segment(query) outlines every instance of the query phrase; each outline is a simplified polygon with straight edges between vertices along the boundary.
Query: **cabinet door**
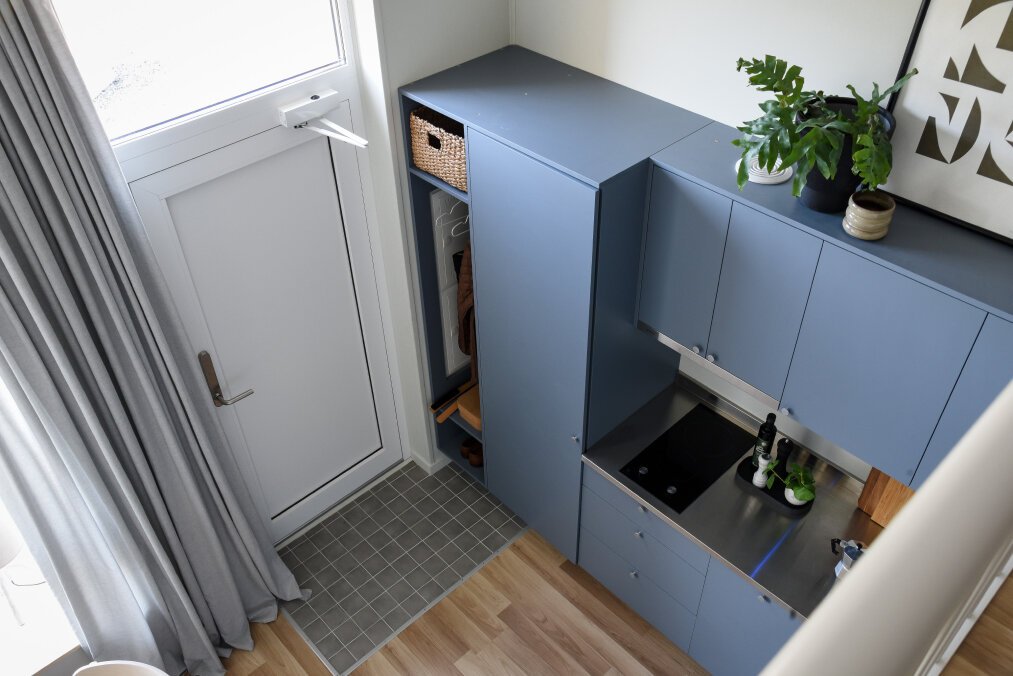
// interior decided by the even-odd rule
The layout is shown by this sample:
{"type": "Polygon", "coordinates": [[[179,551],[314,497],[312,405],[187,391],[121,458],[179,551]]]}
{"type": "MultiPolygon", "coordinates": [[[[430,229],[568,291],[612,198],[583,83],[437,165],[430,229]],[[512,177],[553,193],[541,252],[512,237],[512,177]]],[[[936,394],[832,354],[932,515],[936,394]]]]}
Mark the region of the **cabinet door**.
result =
{"type": "Polygon", "coordinates": [[[824,244],[781,403],[799,422],[906,484],[910,481],[986,315],[983,311],[835,246],[824,244]]]}
{"type": "Polygon", "coordinates": [[[716,559],[712,558],[708,570],[689,653],[701,665],[716,676],[742,676],[759,673],[801,624],[801,618],[773,602],[754,586],[716,559]]]}
{"type": "Polygon", "coordinates": [[[732,200],[655,166],[653,173],[641,285],[639,319],[654,329],[685,346],[703,351],[707,346],[732,200]]]}
{"type": "Polygon", "coordinates": [[[777,400],[781,397],[819,256],[821,240],[748,207],[735,203],[732,211],[707,353],[714,358],[716,364],[777,400]]]}
{"type": "Polygon", "coordinates": [[[1013,324],[989,314],[975,343],[919,466],[912,486],[916,488],[922,483],[998,395],[1013,379],[1013,324]]]}
{"type": "Polygon", "coordinates": [[[468,138],[472,208],[471,234],[474,251],[476,307],[483,433],[488,488],[571,560],[575,560],[577,544],[581,457],[586,397],[597,191],[479,133],[471,132],[468,138]]]}

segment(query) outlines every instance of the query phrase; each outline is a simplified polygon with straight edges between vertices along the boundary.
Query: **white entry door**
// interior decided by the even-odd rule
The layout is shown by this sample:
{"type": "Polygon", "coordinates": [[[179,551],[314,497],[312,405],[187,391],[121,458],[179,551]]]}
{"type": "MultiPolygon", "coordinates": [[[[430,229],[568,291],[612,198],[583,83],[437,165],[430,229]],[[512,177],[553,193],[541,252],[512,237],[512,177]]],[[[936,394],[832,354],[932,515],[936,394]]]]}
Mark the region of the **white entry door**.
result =
{"type": "Polygon", "coordinates": [[[280,127],[278,108],[327,89],[339,92],[328,120],[356,132],[358,86],[344,0],[296,0],[281,14],[269,0],[236,0],[208,5],[197,0],[153,4],[116,0],[85,11],[73,0],[58,0],[57,7],[74,52],[113,144],[197,359],[206,350],[226,400],[252,389],[254,394],[216,408],[234,455],[274,537],[279,541],[402,459],[375,269],[362,187],[368,159],[365,152],[309,130],[280,127]],[[131,37],[127,46],[102,37],[110,31],[131,37]]]}

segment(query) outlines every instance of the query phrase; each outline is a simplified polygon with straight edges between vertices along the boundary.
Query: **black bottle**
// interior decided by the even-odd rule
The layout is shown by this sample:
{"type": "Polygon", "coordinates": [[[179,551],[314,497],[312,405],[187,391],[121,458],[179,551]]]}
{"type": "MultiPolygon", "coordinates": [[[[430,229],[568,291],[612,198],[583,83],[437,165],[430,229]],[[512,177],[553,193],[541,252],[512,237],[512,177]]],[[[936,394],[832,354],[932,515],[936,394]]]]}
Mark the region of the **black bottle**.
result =
{"type": "Polygon", "coordinates": [[[754,467],[758,467],[758,458],[764,453],[770,453],[777,430],[775,425],[776,415],[772,413],[767,414],[766,421],[760,426],[755,444],[753,450],[752,463],[754,467]]]}

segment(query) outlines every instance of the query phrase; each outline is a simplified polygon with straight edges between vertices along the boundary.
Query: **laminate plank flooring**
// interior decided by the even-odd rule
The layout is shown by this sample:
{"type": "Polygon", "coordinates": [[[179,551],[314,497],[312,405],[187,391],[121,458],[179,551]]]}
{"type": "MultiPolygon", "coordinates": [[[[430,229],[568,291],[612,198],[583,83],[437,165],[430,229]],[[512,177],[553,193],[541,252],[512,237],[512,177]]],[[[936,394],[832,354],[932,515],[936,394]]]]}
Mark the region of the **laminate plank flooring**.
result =
{"type": "Polygon", "coordinates": [[[943,672],[943,676],[960,676],[1009,675],[1013,674],[1013,581],[1007,579],[954,655],[943,672]]]}

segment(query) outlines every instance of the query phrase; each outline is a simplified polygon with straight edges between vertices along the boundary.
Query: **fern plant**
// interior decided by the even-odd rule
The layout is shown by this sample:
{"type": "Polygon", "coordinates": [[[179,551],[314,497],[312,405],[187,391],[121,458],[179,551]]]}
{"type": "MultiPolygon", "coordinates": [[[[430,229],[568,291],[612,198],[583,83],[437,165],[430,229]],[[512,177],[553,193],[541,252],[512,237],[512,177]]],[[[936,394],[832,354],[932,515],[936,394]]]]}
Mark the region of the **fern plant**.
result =
{"type": "Polygon", "coordinates": [[[829,181],[835,177],[847,135],[852,137],[852,169],[867,190],[873,190],[886,182],[892,167],[892,150],[889,133],[879,112],[880,104],[903,86],[918,70],[913,69],[882,92],[875,82],[870,98],[861,97],[853,85],[847,85],[856,102],[854,108],[836,111],[827,104],[827,96],[820,90],[806,90],[802,69],[768,54],[764,59],[737,60],[737,71],[745,71],[749,78],[749,85],[761,91],[773,93],[773,98],[760,104],[763,115],[738,127],[744,136],[732,142],[743,150],[737,178],[740,190],[747,182],[749,162],[755,157],[761,167],[771,173],[781,166],[796,166],[793,182],[793,194],[798,197],[814,167],[829,181]]]}

